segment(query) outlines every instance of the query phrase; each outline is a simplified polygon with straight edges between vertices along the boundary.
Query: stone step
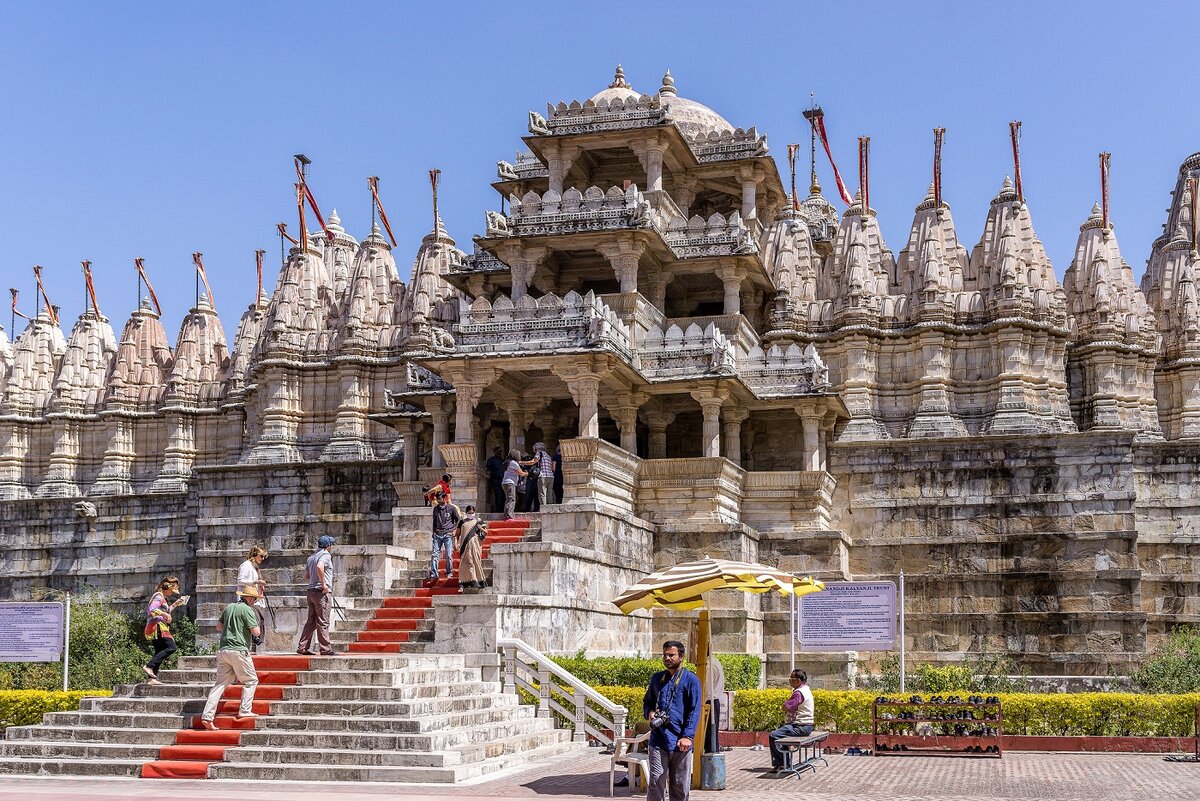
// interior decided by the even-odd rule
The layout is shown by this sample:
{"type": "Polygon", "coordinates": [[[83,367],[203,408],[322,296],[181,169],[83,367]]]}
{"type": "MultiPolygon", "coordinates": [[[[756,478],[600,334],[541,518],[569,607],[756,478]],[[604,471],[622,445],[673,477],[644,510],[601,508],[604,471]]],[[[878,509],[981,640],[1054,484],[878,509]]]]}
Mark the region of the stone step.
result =
{"type": "Polygon", "coordinates": [[[461,727],[480,727],[534,717],[534,709],[528,706],[514,705],[507,707],[496,707],[446,714],[425,715],[418,718],[392,717],[368,717],[335,715],[282,716],[273,715],[258,718],[253,728],[257,731],[274,731],[278,730],[324,732],[365,732],[423,734],[461,727]]]}
{"type": "Polygon", "coordinates": [[[216,763],[209,767],[210,778],[307,781],[453,783],[578,749],[582,745],[567,741],[543,746],[534,750],[502,755],[481,762],[447,767],[416,767],[353,765],[328,765],[237,763],[216,763]]]}
{"type": "MultiPolygon", "coordinates": [[[[272,686],[298,687],[313,686],[374,686],[420,689],[445,685],[459,685],[480,680],[480,669],[462,668],[448,668],[431,670],[401,669],[390,671],[356,671],[352,674],[336,671],[312,671],[300,674],[295,684],[276,685],[261,680],[264,674],[260,673],[260,689],[272,686]]],[[[155,686],[146,684],[118,685],[113,695],[152,697],[188,697],[187,693],[205,695],[215,680],[215,671],[176,671],[168,678],[164,670],[165,683],[155,686]]]]}
{"type": "Polygon", "coordinates": [[[44,758],[55,757],[63,759],[122,760],[153,760],[159,758],[161,746],[153,744],[132,744],[117,741],[101,742],[72,742],[60,740],[17,740],[0,744],[0,756],[7,758],[44,758]]]}
{"type": "Polygon", "coordinates": [[[518,704],[515,696],[494,693],[451,697],[441,697],[406,700],[303,700],[275,702],[271,706],[271,717],[323,715],[368,716],[379,716],[401,718],[414,718],[437,715],[448,715],[493,709],[512,709],[518,704]]]}
{"type": "MultiPolygon", "coordinates": [[[[307,666],[303,670],[353,672],[364,670],[390,670],[419,665],[424,669],[434,667],[463,666],[466,658],[461,654],[418,654],[390,656],[386,655],[354,655],[346,654],[335,657],[305,657],[297,655],[274,655],[267,655],[270,659],[289,658],[304,660],[307,666]]],[[[214,656],[192,656],[181,659],[177,670],[215,670],[216,665],[214,656]]],[[[256,670],[280,670],[281,668],[260,668],[256,661],[256,670]]],[[[174,671],[163,671],[170,678],[174,671]]],[[[257,659],[263,659],[264,655],[259,655],[257,659]]]]}
{"type": "Polygon", "coordinates": [[[563,730],[547,729],[508,737],[492,738],[482,744],[458,746],[440,751],[420,751],[408,749],[334,749],[282,747],[263,747],[247,743],[225,751],[225,761],[229,763],[288,764],[347,766],[441,767],[479,762],[506,754],[558,744],[570,739],[571,733],[563,730]]]}
{"type": "Polygon", "coordinates": [[[531,716],[505,722],[495,722],[485,726],[452,729],[424,734],[400,734],[371,731],[351,732],[299,731],[264,729],[244,732],[240,744],[244,746],[256,746],[297,749],[362,750],[384,750],[428,752],[487,743],[491,741],[552,730],[555,722],[551,718],[531,716]]]}
{"type": "Polygon", "coordinates": [[[145,760],[111,759],[102,760],[88,759],[66,759],[58,757],[13,757],[0,760],[0,775],[55,776],[120,776],[139,777],[145,760]]]}
{"type": "Polygon", "coordinates": [[[50,725],[36,725],[34,726],[10,727],[6,729],[4,742],[0,744],[0,753],[4,753],[3,749],[5,745],[28,741],[48,741],[61,742],[74,741],[82,743],[117,743],[160,747],[170,745],[176,741],[177,729],[143,729],[137,728],[121,729],[105,727],[62,726],[50,725]]]}

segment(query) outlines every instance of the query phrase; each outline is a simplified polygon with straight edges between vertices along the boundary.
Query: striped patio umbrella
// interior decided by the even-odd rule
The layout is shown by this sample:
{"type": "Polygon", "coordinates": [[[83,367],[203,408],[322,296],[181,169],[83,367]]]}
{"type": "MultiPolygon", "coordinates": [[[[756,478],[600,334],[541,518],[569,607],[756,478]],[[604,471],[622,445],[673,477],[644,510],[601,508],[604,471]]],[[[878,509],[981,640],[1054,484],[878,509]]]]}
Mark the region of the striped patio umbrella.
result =
{"type": "Polygon", "coordinates": [[[825,584],[810,577],[799,577],[765,565],[706,558],[697,561],[682,563],[647,576],[612,601],[625,615],[640,609],[659,607],[682,611],[699,608],[704,605],[703,594],[712,590],[730,589],[753,593],[763,593],[773,591],[800,596],[823,590],[825,584]]]}
{"type": "MultiPolygon", "coordinates": [[[[650,574],[612,601],[624,614],[655,607],[684,611],[699,608],[699,648],[696,656],[697,674],[701,681],[703,695],[707,697],[707,667],[710,651],[710,625],[708,609],[704,609],[704,594],[714,590],[729,589],[758,594],[772,591],[799,596],[821,591],[825,588],[824,583],[809,577],[799,577],[765,565],[707,558],[679,564],[665,570],[650,574]]],[[[700,788],[702,746],[693,749],[692,788],[700,788]]],[[[698,745],[704,743],[704,733],[708,723],[708,708],[705,704],[694,740],[698,745]]]]}

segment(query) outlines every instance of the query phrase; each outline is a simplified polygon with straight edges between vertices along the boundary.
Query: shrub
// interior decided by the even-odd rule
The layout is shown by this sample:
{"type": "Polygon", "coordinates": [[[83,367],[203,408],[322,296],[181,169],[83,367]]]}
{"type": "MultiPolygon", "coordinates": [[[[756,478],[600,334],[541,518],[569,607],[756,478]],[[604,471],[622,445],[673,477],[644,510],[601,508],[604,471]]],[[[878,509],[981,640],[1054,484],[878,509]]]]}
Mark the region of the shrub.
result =
{"type": "Polygon", "coordinates": [[[72,711],[78,709],[81,698],[91,696],[110,696],[112,691],[104,690],[94,690],[62,692],[35,690],[0,690],[0,730],[9,726],[35,725],[40,722],[44,713],[63,711],[72,711]]]}
{"type": "MultiPolygon", "coordinates": [[[[578,656],[554,658],[554,662],[567,670],[590,686],[646,687],[652,674],[663,669],[660,659],[606,657],[588,658],[578,656]]],[[[758,688],[763,663],[759,657],[745,654],[716,654],[725,673],[725,689],[731,691],[758,688]]],[[[695,670],[694,663],[687,663],[688,669],[695,670]]]]}
{"type": "Polygon", "coordinates": [[[1175,629],[1164,643],[1160,644],[1132,677],[1135,686],[1143,691],[1157,693],[1186,693],[1200,691],[1200,629],[1188,625],[1175,629]]]}
{"type": "MultiPolygon", "coordinates": [[[[140,681],[144,676],[141,669],[151,650],[142,636],[143,620],[141,614],[125,615],[114,609],[105,595],[95,593],[71,597],[70,663],[70,687],[76,689],[103,687],[140,681]]],[[[62,667],[60,663],[0,663],[0,690],[54,690],[62,687],[62,667]]],[[[180,615],[173,628],[178,634],[179,654],[189,653],[194,642],[195,628],[193,622],[180,615]]]]}
{"type": "MultiPolygon", "coordinates": [[[[965,687],[971,693],[1019,692],[1028,687],[1025,678],[1009,678],[1021,673],[1009,657],[985,652],[976,656],[974,660],[961,663],[919,663],[911,666],[906,675],[905,687],[908,692],[931,694],[946,694],[952,690],[965,687]]],[[[874,674],[860,666],[859,686],[875,692],[892,693],[899,691],[900,684],[899,655],[893,652],[885,655],[879,665],[879,674],[874,674]]]]}

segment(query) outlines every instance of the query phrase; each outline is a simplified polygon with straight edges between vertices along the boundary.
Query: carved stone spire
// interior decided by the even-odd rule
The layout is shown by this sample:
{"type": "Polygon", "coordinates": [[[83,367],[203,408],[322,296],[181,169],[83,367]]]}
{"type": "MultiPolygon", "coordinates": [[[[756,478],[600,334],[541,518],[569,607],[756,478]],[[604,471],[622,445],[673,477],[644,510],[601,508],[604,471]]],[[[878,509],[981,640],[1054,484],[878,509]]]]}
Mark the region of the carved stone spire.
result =
{"type": "Polygon", "coordinates": [[[89,307],[78,319],[67,341],[66,348],[53,387],[53,396],[47,416],[54,428],[54,449],[50,456],[45,478],[37,490],[37,497],[72,497],[80,495],[80,470],[81,466],[80,437],[82,427],[92,421],[103,404],[106,382],[116,351],[116,339],[108,320],[89,307]]]}
{"type": "Polygon", "coordinates": [[[35,480],[37,465],[30,462],[30,419],[46,414],[52,395],[53,382],[66,347],[61,329],[53,323],[49,312],[44,310],[28,324],[13,346],[12,365],[3,397],[0,401],[0,414],[7,418],[0,426],[0,500],[26,498],[30,496],[28,481],[35,480]]]}
{"type": "Polygon", "coordinates": [[[665,73],[662,80],[662,84],[659,90],[659,97],[668,96],[672,97],[677,96],[677,91],[675,85],[675,81],[669,69],[665,73]]]}
{"type": "Polygon", "coordinates": [[[833,300],[833,319],[840,324],[878,319],[884,298],[890,294],[891,277],[895,270],[894,257],[884,241],[874,212],[864,213],[860,196],[856,194],[855,201],[844,214],[835,239],[826,282],[820,289],[820,295],[833,300]]]}
{"type": "Polygon", "coordinates": [[[139,438],[134,434],[137,427],[161,426],[161,419],[148,419],[144,413],[157,410],[166,386],[166,379],[171,367],[172,355],[165,332],[158,315],[144,298],[141,307],[133,313],[122,331],[106,395],[104,414],[110,422],[110,436],[97,479],[89,491],[89,495],[131,494],[134,490],[135,464],[139,461],[149,464],[162,458],[159,450],[138,452],[139,438]]]}
{"type": "Polygon", "coordinates": [[[458,297],[452,286],[444,279],[447,274],[461,266],[464,255],[455,245],[454,240],[446,233],[439,215],[434,230],[425,236],[415,259],[410,286],[402,305],[398,307],[401,335],[407,337],[406,346],[409,350],[422,351],[436,347],[443,339],[444,328],[457,318],[458,297]]]}
{"type": "Polygon", "coordinates": [[[628,89],[632,87],[627,83],[622,65],[618,64],[616,68],[613,82],[609,84],[609,88],[619,88],[628,89]]]}
{"type": "Polygon", "coordinates": [[[1157,348],[1154,316],[1134,279],[1132,267],[1122,258],[1113,228],[1104,228],[1101,209],[1097,203],[1081,227],[1074,258],[1064,277],[1070,324],[1077,338],[1070,354],[1073,375],[1072,402],[1081,429],[1124,429],[1137,431],[1140,438],[1161,439],[1157,405],[1153,391],[1157,348]]]}
{"type": "Polygon", "coordinates": [[[951,320],[954,316],[959,294],[963,291],[964,275],[968,260],[965,248],[959,243],[949,205],[943,202],[940,208],[936,207],[932,184],[924,200],[916,206],[908,243],[899,255],[897,269],[900,294],[906,298],[906,309],[902,304],[897,310],[897,318],[914,321],[937,319],[951,320]]]}
{"type": "Polygon", "coordinates": [[[320,249],[324,262],[328,267],[335,297],[339,305],[344,300],[353,260],[359,244],[343,227],[336,209],[332,209],[327,224],[330,236],[328,238],[323,230],[316,230],[314,240],[320,249]]]}

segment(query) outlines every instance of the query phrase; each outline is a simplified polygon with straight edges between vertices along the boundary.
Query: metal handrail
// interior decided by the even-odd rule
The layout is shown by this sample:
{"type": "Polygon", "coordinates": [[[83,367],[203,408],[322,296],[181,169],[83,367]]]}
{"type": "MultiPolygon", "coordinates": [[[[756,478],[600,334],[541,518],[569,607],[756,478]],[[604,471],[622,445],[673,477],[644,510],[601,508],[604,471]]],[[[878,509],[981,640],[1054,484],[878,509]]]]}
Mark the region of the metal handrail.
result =
{"type": "Polygon", "coordinates": [[[608,699],[521,639],[499,638],[496,645],[502,655],[504,676],[503,688],[508,694],[523,689],[538,698],[538,716],[543,717],[556,713],[572,722],[575,740],[586,740],[589,736],[605,745],[614,745],[616,738],[624,737],[628,712],[625,707],[608,699]],[[565,706],[551,694],[557,690],[559,696],[567,696],[574,705],[574,710],[565,706]],[[600,723],[599,728],[590,724],[589,717],[600,723]],[[603,714],[588,706],[588,701],[601,710],[603,714]]]}

